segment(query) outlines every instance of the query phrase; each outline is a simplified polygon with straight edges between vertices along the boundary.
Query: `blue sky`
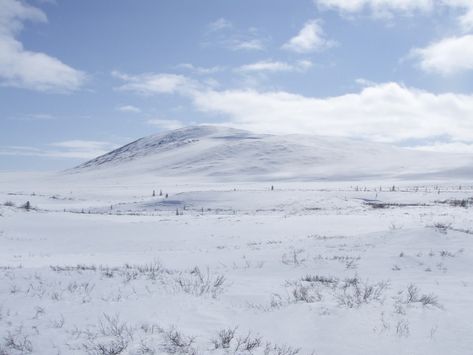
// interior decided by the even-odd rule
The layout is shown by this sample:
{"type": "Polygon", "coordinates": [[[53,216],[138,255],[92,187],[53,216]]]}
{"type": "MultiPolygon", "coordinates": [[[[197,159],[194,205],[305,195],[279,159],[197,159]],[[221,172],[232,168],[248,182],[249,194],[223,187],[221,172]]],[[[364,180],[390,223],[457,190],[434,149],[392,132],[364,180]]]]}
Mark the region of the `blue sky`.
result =
{"type": "Polygon", "coordinates": [[[142,136],[191,124],[216,123],[264,132],[281,133],[310,133],[329,136],[341,136],[439,151],[473,152],[473,3],[469,0],[316,0],[298,1],[281,0],[133,1],[129,0],[33,1],[0,0],[0,171],[67,168],[142,136]]]}

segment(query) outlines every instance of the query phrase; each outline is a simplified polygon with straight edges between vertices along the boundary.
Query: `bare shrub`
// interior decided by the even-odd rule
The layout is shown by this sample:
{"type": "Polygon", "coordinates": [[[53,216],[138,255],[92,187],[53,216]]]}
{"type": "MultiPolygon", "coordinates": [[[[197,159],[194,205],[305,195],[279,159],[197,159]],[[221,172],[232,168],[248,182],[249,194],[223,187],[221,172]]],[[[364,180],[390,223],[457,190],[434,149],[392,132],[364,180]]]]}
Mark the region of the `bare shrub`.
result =
{"type": "Polygon", "coordinates": [[[89,265],[79,264],[75,266],[68,266],[50,265],[51,270],[59,273],[64,272],[70,272],[75,271],[73,272],[90,271],[96,271],[97,267],[94,265],[89,265]]]}
{"type": "Polygon", "coordinates": [[[236,343],[235,352],[242,351],[251,352],[262,345],[262,338],[260,337],[253,337],[250,332],[248,335],[244,337],[238,337],[236,341],[236,343]]]}
{"type": "Polygon", "coordinates": [[[442,308],[439,302],[438,301],[438,297],[431,293],[429,294],[424,294],[420,295],[419,293],[419,289],[413,284],[409,284],[411,285],[408,285],[406,297],[405,302],[406,304],[419,303],[423,305],[424,306],[430,306],[438,308],[442,308]]]}
{"type": "Polygon", "coordinates": [[[132,338],[133,329],[123,322],[120,322],[118,315],[112,316],[105,314],[103,316],[103,320],[100,320],[99,324],[99,328],[101,335],[105,336],[122,337],[132,338]]]}
{"type": "Polygon", "coordinates": [[[99,322],[99,334],[88,334],[88,342],[84,343],[83,347],[86,352],[91,355],[115,355],[122,354],[128,347],[133,338],[133,329],[125,323],[120,322],[119,315],[111,316],[104,314],[102,319],[99,322]]]}
{"type": "Polygon", "coordinates": [[[339,280],[336,278],[332,277],[328,277],[316,275],[311,275],[309,274],[300,279],[303,281],[313,283],[318,283],[322,284],[326,286],[335,286],[338,284],[339,280]]]}
{"type": "Polygon", "coordinates": [[[389,282],[382,281],[374,284],[370,284],[367,282],[362,282],[356,277],[354,278],[346,279],[339,288],[340,292],[336,295],[336,297],[340,305],[350,308],[356,308],[364,304],[370,303],[372,301],[382,302],[384,293],[389,286],[389,282]]]}
{"type": "Polygon", "coordinates": [[[446,234],[451,227],[451,224],[441,223],[435,223],[432,227],[442,234],[446,234]]]}
{"type": "Polygon", "coordinates": [[[300,348],[295,348],[285,345],[274,345],[270,343],[267,343],[264,350],[264,355],[296,355],[300,352],[300,348]]]}
{"type": "Polygon", "coordinates": [[[227,349],[229,348],[232,341],[235,337],[235,334],[237,329],[236,327],[232,329],[231,328],[223,329],[218,333],[216,338],[212,340],[215,349],[224,348],[222,349],[227,349]]]}
{"type": "Polygon", "coordinates": [[[10,350],[14,350],[23,354],[29,354],[33,352],[33,347],[28,335],[24,335],[21,327],[16,329],[15,333],[9,332],[7,334],[4,338],[4,347],[10,350]]]}
{"type": "Polygon", "coordinates": [[[273,308],[280,308],[284,305],[284,301],[280,294],[274,294],[271,296],[270,307],[273,308]]]}
{"type": "Polygon", "coordinates": [[[186,293],[194,295],[199,296],[206,294],[211,294],[214,298],[223,291],[223,286],[225,282],[225,277],[222,275],[212,275],[208,269],[204,275],[197,266],[189,273],[181,273],[174,279],[179,288],[186,293]]]}
{"type": "Polygon", "coordinates": [[[405,315],[406,313],[406,309],[405,311],[404,304],[402,302],[396,301],[394,304],[394,312],[398,314],[405,315]]]}
{"type": "Polygon", "coordinates": [[[161,273],[166,273],[168,272],[157,259],[153,262],[148,264],[135,266],[138,271],[142,274],[145,274],[147,278],[152,280],[156,280],[161,273]]]}
{"type": "Polygon", "coordinates": [[[257,336],[252,336],[251,331],[245,336],[236,336],[237,327],[234,328],[229,328],[221,330],[218,334],[216,338],[212,340],[215,349],[229,349],[228,351],[235,354],[246,353],[251,353],[262,345],[262,338],[257,336]]]}
{"type": "Polygon", "coordinates": [[[26,201],[22,206],[21,204],[21,208],[27,211],[30,211],[32,208],[31,203],[28,201],[26,201]]]}
{"type": "Polygon", "coordinates": [[[403,320],[398,321],[396,325],[396,332],[397,336],[402,337],[407,337],[410,335],[410,331],[409,324],[407,320],[401,319],[403,320]]]}
{"type": "Polygon", "coordinates": [[[318,291],[316,287],[305,285],[299,283],[293,288],[292,292],[292,296],[295,302],[299,302],[312,303],[322,300],[322,296],[320,292],[318,291]]]}
{"type": "Polygon", "coordinates": [[[441,250],[439,254],[440,254],[441,257],[455,257],[455,254],[446,250],[441,250]]]}
{"type": "Polygon", "coordinates": [[[355,269],[359,266],[358,265],[355,259],[351,260],[348,260],[345,265],[346,269],[355,269]]]}
{"type": "Polygon", "coordinates": [[[166,351],[173,354],[177,353],[192,354],[197,351],[191,347],[195,340],[195,337],[189,337],[184,335],[173,327],[173,328],[169,329],[165,334],[165,342],[166,340],[165,349],[166,351]]]}
{"type": "Polygon", "coordinates": [[[155,348],[148,344],[143,340],[141,340],[140,344],[137,350],[136,351],[136,355],[153,355],[158,354],[157,350],[155,348]]]}
{"type": "Polygon", "coordinates": [[[58,329],[63,327],[65,323],[65,320],[63,315],[61,314],[59,318],[56,320],[51,321],[51,326],[58,329]]]}
{"type": "MultiPolygon", "coordinates": [[[[384,300],[384,294],[390,284],[386,281],[371,284],[367,282],[362,282],[358,277],[348,278],[342,281],[336,278],[316,275],[306,275],[299,281],[293,282],[287,281],[286,285],[291,287],[289,294],[288,303],[295,302],[299,302],[310,303],[319,302],[326,297],[330,297],[336,300],[339,305],[350,308],[356,308],[373,301],[382,303],[384,300]]],[[[283,300],[281,296],[277,294],[273,296],[271,303],[271,308],[276,308],[283,305],[283,300]]]]}
{"type": "Polygon", "coordinates": [[[407,290],[407,296],[406,303],[409,303],[418,302],[419,296],[419,292],[417,286],[416,286],[413,284],[409,284],[407,290]]]}
{"type": "Polygon", "coordinates": [[[432,294],[425,295],[427,294],[422,295],[419,299],[419,302],[424,306],[430,306],[440,308],[440,305],[438,301],[438,297],[431,293],[432,294]]]}
{"type": "MultiPolygon", "coordinates": [[[[197,267],[191,270],[180,271],[164,268],[158,261],[152,263],[140,265],[132,265],[126,264],[121,267],[114,267],[89,265],[65,266],[50,266],[51,270],[59,273],[66,272],[88,272],[99,273],[106,278],[113,278],[117,277],[121,278],[124,284],[128,284],[136,280],[140,280],[145,279],[153,281],[158,281],[164,286],[176,291],[180,291],[197,296],[208,294],[215,298],[223,291],[226,280],[224,275],[211,273],[209,269],[204,273],[197,267]]],[[[80,291],[85,295],[85,302],[89,298],[90,294],[94,288],[94,284],[87,282],[80,284],[71,282],[66,290],[72,293],[80,291]]]]}

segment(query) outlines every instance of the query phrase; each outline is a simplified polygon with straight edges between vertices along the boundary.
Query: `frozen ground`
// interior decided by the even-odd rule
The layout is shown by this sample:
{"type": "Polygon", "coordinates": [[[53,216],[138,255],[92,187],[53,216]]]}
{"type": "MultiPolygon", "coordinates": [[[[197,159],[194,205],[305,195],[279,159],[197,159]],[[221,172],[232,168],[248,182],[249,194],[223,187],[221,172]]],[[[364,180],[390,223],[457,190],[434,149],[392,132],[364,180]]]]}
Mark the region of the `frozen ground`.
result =
{"type": "Polygon", "coordinates": [[[139,183],[97,182],[90,184],[26,175],[2,174],[0,180],[0,354],[270,354],[365,355],[369,354],[454,355],[473,354],[473,216],[471,212],[473,185],[464,182],[452,183],[413,182],[297,183],[264,183],[232,184],[177,182],[170,179],[139,183]],[[20,206],[29,200],[33,209],[28,211],[20,206]]]}

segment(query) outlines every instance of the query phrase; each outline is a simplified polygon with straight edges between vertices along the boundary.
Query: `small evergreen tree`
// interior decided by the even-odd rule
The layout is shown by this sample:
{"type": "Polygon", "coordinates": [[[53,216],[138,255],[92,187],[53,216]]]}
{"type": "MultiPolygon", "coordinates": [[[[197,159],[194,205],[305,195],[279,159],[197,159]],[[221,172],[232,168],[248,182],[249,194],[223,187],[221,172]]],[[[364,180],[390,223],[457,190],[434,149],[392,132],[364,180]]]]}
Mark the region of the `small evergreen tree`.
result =
{"type": "Polygon", "coordinates": [[[31,209],[31,205],[29,201],[28,201],[22,206],[26,211],[30,211],[31,209]]]}

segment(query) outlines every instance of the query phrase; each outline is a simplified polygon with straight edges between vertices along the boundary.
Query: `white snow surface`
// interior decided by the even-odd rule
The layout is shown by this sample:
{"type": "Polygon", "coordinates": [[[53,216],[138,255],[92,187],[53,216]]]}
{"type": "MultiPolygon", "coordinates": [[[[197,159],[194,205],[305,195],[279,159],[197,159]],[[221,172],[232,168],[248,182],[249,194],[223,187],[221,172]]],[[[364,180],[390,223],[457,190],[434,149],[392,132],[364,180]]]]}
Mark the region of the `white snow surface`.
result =
{"type": "Polygon", "coordinates": [[[259,181],[282,180],[310,181],[319,180],[348,180],[386,177],[407,179],[452,176],[471,176],[473,159],[468,155],[443,154],[398,148],[383,144],[340,138],[305,135],[280,135],[258,134],[226,127],[210,126],[192,126],[143,138],[83,164],[68,172],[74,174],[84,174],[107,178],[118,174],[122,177],[150,176],[204,179],[208,181],[259,181]]]}
{"type": "Polygon", "coordinates": [[[198,354],[437,355],[473,354],[473,300],[473,183],[467,179],[467,157],[434,155],[396,149],[376,144],[300,136],[264,136],[224,128],[198,127],[146,138],[71,170],[60,174],[0,173],[0,354],[198,354]],[[32,208],[28,210],[22,207],[28,200],[32,208]]]}

